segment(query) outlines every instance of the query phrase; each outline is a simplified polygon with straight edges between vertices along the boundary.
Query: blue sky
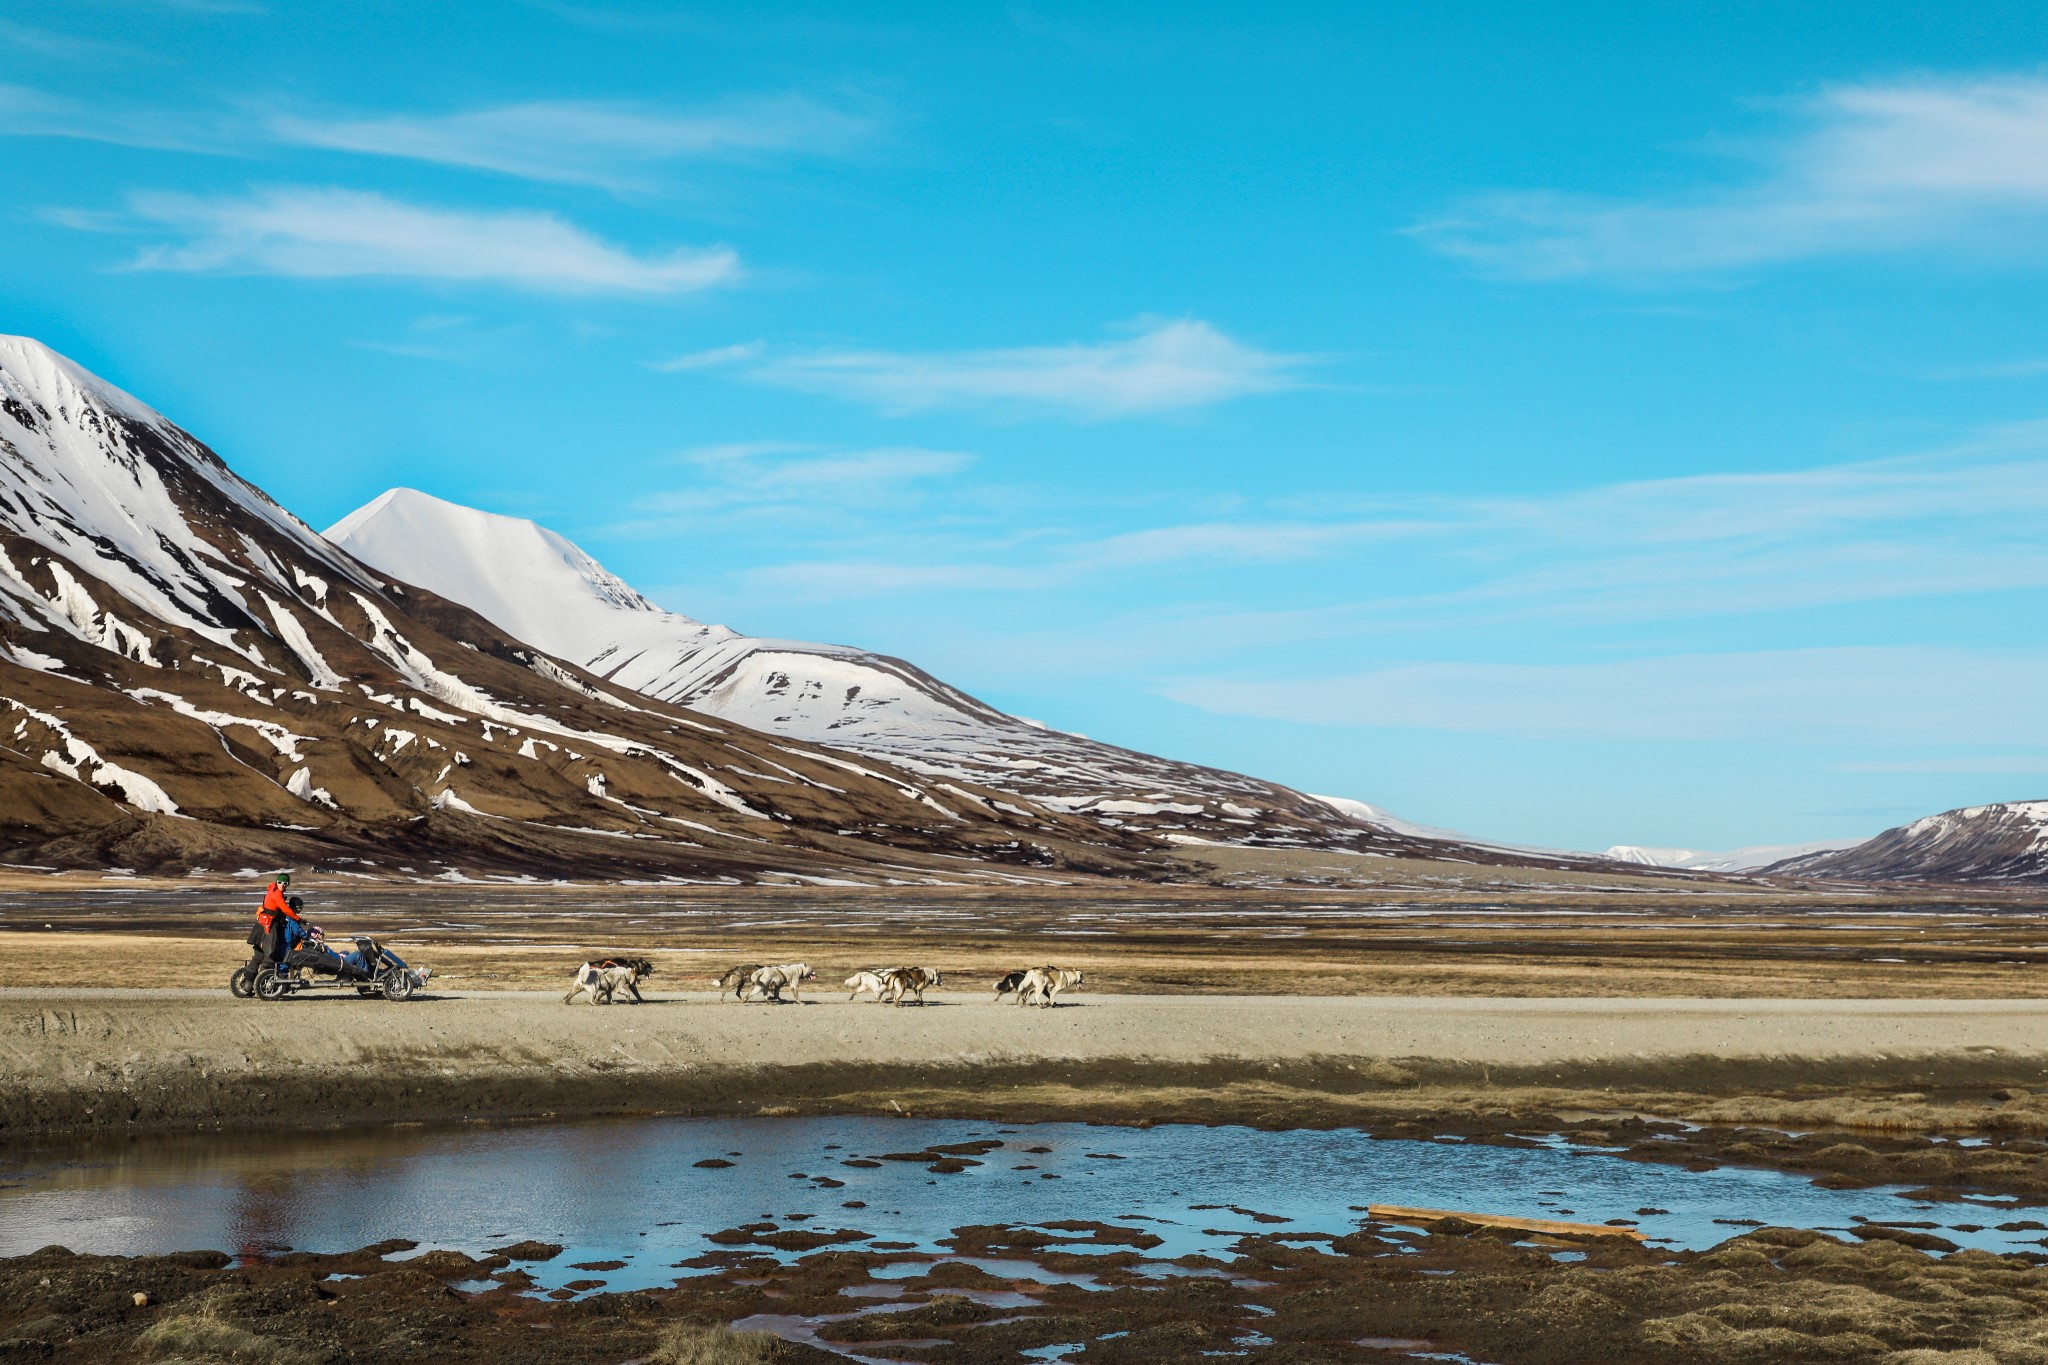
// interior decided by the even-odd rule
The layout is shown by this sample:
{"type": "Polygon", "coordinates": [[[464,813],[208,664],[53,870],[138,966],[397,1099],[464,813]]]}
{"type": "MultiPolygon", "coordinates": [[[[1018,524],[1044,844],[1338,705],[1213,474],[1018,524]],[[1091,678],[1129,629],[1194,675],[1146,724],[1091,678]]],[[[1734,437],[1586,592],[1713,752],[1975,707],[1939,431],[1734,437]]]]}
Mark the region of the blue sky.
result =
{"type": "Polygon", "coordinates": [[[2039,5],[1119,5],[642,6],[598,3],[300,5],[241,0],[18,0],[0,21],[0,329],[34,334],[153,402],[318,527],[396,483],[544,521],[673,608],[762,634],[852,642],[904,656],[1006,708],[1114,742],[1245,770],[1497,838],[1592,848],[1618,842],[1708,847],[1858,835],[1943,807],[2048,793],[2048,28],[2039,5]]]}

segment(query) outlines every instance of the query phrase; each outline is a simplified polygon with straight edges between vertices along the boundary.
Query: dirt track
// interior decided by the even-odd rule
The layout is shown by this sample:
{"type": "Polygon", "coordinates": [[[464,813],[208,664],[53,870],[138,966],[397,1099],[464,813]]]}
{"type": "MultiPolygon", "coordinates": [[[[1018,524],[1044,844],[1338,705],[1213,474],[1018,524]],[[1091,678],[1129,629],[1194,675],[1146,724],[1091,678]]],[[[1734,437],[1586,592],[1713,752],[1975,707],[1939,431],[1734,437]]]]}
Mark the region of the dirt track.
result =
{"type": "Polygon", "coordinates": [[[1217,1095],[1216,1118],[1231,1116],[1220,1090],[1253,1082],[1337,1097],[1431,1086],[1655,1089],[1723,1096],[1757,1091],[1952,1090],[2048,1083],[2048,1002],[1225,997],[1085,995],[1051,1012],[991,1005],[985,995],[935,993],[927,1009],[850,1005],[829,993],[804,1007],[718,1003],[708,996],[662,997],[643,1007],[564,1007],[553,994],[444,995],[403,1005],[323,994],[275,1004],[235,1001],[222,992],[70,992],[0,991],[0,1135],[57,1130],[513,1116],[617,1110],[750,1111],[779,1104],[871,1109],[910,1095],[1038,1090],[1072,1105],[1084,1092],[1107,1113],[1137,1089],[1217,1095]]]}

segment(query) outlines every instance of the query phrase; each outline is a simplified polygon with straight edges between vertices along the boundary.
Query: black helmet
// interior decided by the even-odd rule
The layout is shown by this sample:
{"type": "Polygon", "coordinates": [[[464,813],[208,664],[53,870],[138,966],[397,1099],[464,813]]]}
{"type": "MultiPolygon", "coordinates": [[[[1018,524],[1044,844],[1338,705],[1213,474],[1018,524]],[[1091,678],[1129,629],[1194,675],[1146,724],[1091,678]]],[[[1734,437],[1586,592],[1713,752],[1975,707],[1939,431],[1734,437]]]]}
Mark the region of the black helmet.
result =
{"type": "Polygon", "coordinates": [[[303,909],[303,899],[295,895],[287,898],[287,904],[291,910],[295,913],[303,909]]]}

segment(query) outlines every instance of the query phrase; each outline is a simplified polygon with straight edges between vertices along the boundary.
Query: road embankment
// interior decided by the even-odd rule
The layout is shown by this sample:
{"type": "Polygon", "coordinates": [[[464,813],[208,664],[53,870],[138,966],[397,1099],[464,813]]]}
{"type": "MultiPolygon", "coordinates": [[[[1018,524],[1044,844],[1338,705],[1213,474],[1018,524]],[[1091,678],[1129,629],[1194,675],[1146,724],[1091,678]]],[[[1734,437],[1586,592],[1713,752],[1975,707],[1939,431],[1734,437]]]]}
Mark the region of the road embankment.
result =
{"type": "Polygon", "coordinates": [[[631,1112],[908,1111],[986,1116],[1327,1123],[1515,1106],[1537,1091],[1551,1104],[1685,1108],[1741,1096],[1894,1096],[1896,1109],[2009,1087],[2048,1086],[2048,1001],[1943,1001],[1082,996],[1053,1011],[992,1005],[985,996],[934,994],[931,1005],[898,1009],[828,997],[801,1005],[737,1005],[698,995],[599,1009],[532,993],[445,994],[404,1004],[327,995],[268,1003],[183,991],[0,991],[0,1138],[104,1130],[319,1126],[348,1122],[501,1119],[631,1112]]]}

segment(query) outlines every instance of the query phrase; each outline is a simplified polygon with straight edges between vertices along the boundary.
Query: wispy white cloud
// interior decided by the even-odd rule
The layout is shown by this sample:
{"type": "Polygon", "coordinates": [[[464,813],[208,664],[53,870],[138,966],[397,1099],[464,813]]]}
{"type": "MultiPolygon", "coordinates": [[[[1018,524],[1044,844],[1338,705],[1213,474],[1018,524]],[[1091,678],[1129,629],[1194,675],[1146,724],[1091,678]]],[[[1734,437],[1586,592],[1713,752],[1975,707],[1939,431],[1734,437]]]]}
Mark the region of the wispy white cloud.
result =
{"type": "Polygon", "coordinates": [[[812,453],[824,448],[811,442],[765,441],[716,443],[692,447],[676,453],[672,458],[675,463],[698,466],[722,466],[741,461],[752,461],[760,458],[812,453]]]}
{"type": "Polygon", "coordinates": [[[1710,273],[1817,256],[1937,247],[1954,251],[2021,251],[2037,261],[2043,254],[2040,229],[2048,215],[2048,78],[2018,76],[2003,78],[1955,78],[1834,86],[1789,105],[1796,126],[1753,152],[1754,170],[1746,180],[1685,195],[1651,198],[1604,198],[1549,191],[1488,196],[1411,230],[1433,248],[1503,275],[1537,280],[1589,276],[1646,277],[1710,273]]]}
{"type": "MultiPolygon", "coordinates": [[[[114,45],[0,18],[0,41],[19,53],[30,53],[43,57],[67,61],[102,59],[121,51],[114,45]]],[[[23,87],[0,87],[0,109],[9,109],[8,92],[21,91],[23,87]]]]}
{"type": "Polygon", "coordinates": [[[803,564],[799,577],[827,595],[849,596],[913,573],[923,582],[1040,591],[1097,580],[1103,575],[1208,583],[1217,603],[1157,625],[1208,641],[1337,639],[1400,631],[1467,631],[1514,623],[1575,625],[1670,621],[1960,594],[2026,591],[2048,586],[2048,549],[2037,529],[2048,519],[2048,425],[2022,424],[1927,455],[1803,470],[1647,480],[1524,498],[1324,498],[1282,507],[1254,506],[1242,519],[1205,518],[1092,536],[1079,528],[1098,518],[1070,504],[1065,525],[1036,528],[1007,517],[1007,536],[921,535],[890,526],[881,573],[855,573],[858,557],[803,564]],[[1311,606],[1230,608],[1231,581],[1248,567],[1314,566],[1311,606]]]}
{"type": "Polygon", "coordinates": [[[2048,357],[2030,357],[2022,359],[1975,365],[1951,366],[1926,372],[1919,377],[1936,381],[2019,379],[2036,377],[2048,373],[2048,357]]]}
{"type": "Polygon", "coordinates": [[[147,248],[132,262],[135,269],[267,274],[318,278],[384,276],[495,283],[546,292],[667,294],[692,291],[735,282],[741,273],[738,257],[730,248],[679,249],[656,255],[638,255],[547,213],[516,211],[462,211],[413,205],[372,193],[320,188],[281,188],[225,199],[154,193],[132,195],[130,213],[141,224],[175,230],[183,240],[147,248]]]}
{"type": "Polygon", "coordinates": [[[793,516],[838,518],[848,513],[901,506],[915,485],[952,476],[972,465],[974,457],[963,452],[909,447],[833,450],[811,444],[767,441],[712,445],[681,452],[675,461],[696,470],[697,481],[687,487],[651,493],[634,500],[632,517],[607,529],[618,535],[654,534],[689,526],[691,518],[709,511],[785,520],[793,516]]]}
{"type": "Polygon", "coordinates": [[[751,570],[743,577],[750,590],[776,593],[813,600],[853,599],[923,592],[1010,592],[1044,585],[1042,577],[990,564],[900,564],[873,562],[795,562],[751,570]]]}
{"type": "Polygon", "coordinates": [[[1977,443],[1924,456],[1782,472],[1702,476],[1628,483],[1538,498],[1422,502],[1398,510],[1418,540],[1467,565],[1461,582],[1405,597],[1381,596],[1358,605],[1356,620],[1450,613],[1471,624],[1487,616],[1586,620],[1650,620],[2048,586],[2048,547],[2032,529],[2048,511],[2048,428],[2030,424],[2001,431],[1977,443]]]}
{"type": "Polygon", "coordinates": [[[650,368],[664,372],[680,372],[735,364],[758,358],[766,348],[764,343],[756,341],[729,345],[680,355],[663,361],[650,362],[650,368]]]}
{"type": "MultiPolygon", "coordinates": [[[[421,161],[550,182],[599,185],[615,189],[644,188],[659,169],[669,163],[804,153],[824,155],[842,152],[871,134],[876,119],[799,94],[739,98],[706,110],[687,111],[654,104],[569,100],[533,101],[429,113],[309,114],[250,99],[174,109],[109,93],[89,100],[57,95],[30,86],[0,83],[0,136],[54,137],[236,157],[273,156],[279,148],[308,148],[355,155],[421,161]]],[[[0,20],[0,40],[44,55],[83,58],[104,52],[103,46],[0,20]]]]}
{"type": "MultiPolygon", "coordinates": [[[[971,525],[926,537],[945,549],[958,549],[965,542],[1009,552],[1002,558],[933,560],[922,562],[859,560],[809,560],[751,569],[745,578],[757,590],[801,593],[815,599],[853,599],[908,590],[1034,593],[1060,590],[1114,576],[1165,575],[1195,563],[1210,571],[1324,558],[1337,547],[1382,534],[1378,526],[1201,523],[1090,537],[1030,529],[999,534],[971,525]]],[[[889,549],[899,552],[918,538],[899,534],[885,538],[889,549]]]]}
{"type": "MultiPolygon", "coordinates": [[[[88,102],[55,95],[26,85],[0,83],[0,136],[65,138],[132,147],[238,155],[245,147],[218,118],[166,113],[114,99],[88,102]]],[[[0,38],[19,41],[14,34],[0,30],[0,38]]]]}
{"type": "Polygon", "coordinates": [[[268,7],[256,0],[129,0],[133,3],[195,13],[219,15],[256,15],[268,13],[268,7]]]}
{"type": "Polygon", "coordinates": [[[942,407],[1012,412],[1054,412],[1090,418],[1106,418],[1198,408],[1240,397],[1303,387],[1311,357],[1267,351],[1233,339],[1204,320],[1142,321],[1127,338],[1053,346],[929,353],[839,350],[773,356],[744,372],[758,382],[853,399],[896,414],[942,407]]]}
{"type": "Polygon", "coordinates": [[[1373,538],[1390,538],[1410,534],[1409,528],[1381,521],[1320,523],[1267,521],[1194,523],[1120,533],[1072,547],[1067,554],[1069,566],[1077,572],[1175,565],[1196,561],[1213,564],[1273,563],[1325,557],[1373,538]]]}
{"type": "Polygon", "coordinates": [[[267,125],[272,136],[284,143],[487,170],[538,180],[616,185],[630,179],[636,168],[678,159],[789,151],[836,152],[869,134],[873,120],[798,94],[736,101],[720,109],[688,113],[631,103],[562,100],[529,102],[432,114],[388,114],[365,117],[274,116],[267,125]]]}
{"type": "Polygon", "coordinates": [[[2048,655],[1928,648],[1873,647],[1658,656],[1597,663],[1547,664],[1409,662],[1324,679],[1192,680],[1169,688],[1171,698],[1210,712],[1321,725],[1417,728],[1520,736],[1652,740],[1864,739],[1908,733],[1924,743],[2048,743],[2048,713],[2037,704],[2048,685],[2048,655]]]}
{"type": "Polygon", "coordinates": [[[459,364],[473,362],[485,348],[530,344],[523,327],[516,325],[481,325],[479,318],[461,314],[429,314],[414,318],[399,338],[362,338],[347,343],[355,348],[410,359],[420,359],[459,364]]]}

